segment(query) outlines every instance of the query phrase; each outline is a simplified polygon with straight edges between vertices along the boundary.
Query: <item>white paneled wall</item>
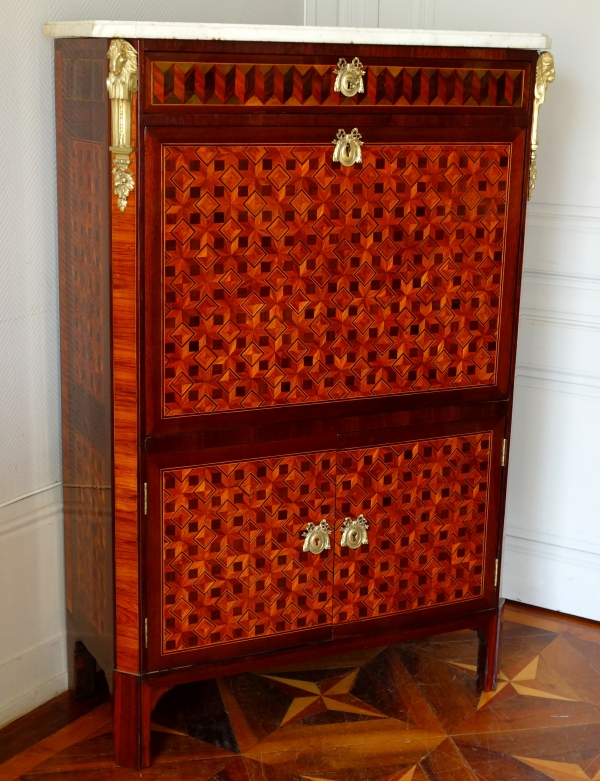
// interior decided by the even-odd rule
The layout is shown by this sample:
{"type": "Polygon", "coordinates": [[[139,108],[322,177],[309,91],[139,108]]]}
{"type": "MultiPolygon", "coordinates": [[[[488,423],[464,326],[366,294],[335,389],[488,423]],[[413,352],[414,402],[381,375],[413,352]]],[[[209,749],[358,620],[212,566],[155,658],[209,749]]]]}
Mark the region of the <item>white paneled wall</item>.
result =
{"type": "MultiPolygon", "coordinates": [[[[502,592],[506,597],[561,611],[600,620],[600,523],[597,497],[600,469],[600,162],[600,146],[597,141],[600,118],[600,103],[596,72],[597,33],[600,28],[600,4],[595,0],[449,0],[350,0],[353,17],[360,18],[362,7],[383,27],[530,32],[543,32],[552,36],[557,75],[540,114],[540,143],[536,189],[528,210],[512,442],[510,457],[502,592]]],[[[322,25],[321,16],[328,13],[328,23],[342,24],[330,15],[336,5],[328,0],[306,0],[307,18],[322,25]]]]}
{"type": "Polygon", "coordinates": [[[55,169],[53,42],[41,34],[45,21],[95,19],[302,24],[304,12],[302,0],[168,0],[28,0],[21,2],[0,2],[0,69],[4,75],[0,97],[0,589],[3,597],[0,603],[0,726],[67,688],[63,597],[61,478],[57,247],[55,169]]]}

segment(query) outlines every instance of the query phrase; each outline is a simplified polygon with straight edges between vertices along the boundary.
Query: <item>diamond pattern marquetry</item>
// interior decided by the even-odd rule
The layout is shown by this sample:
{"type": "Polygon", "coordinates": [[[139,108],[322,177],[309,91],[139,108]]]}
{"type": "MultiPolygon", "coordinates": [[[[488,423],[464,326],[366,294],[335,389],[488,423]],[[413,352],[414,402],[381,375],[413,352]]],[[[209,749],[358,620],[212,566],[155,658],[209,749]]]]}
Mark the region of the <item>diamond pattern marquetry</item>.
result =
{"type": "Polygon", "coordinates": [[[200,106],[316,106],[359,105],[364,106],[522,107],[524,70],[512,69],[433,68],[367,65],[363,92],[349,98],[333,90],[335,79],[333,64],[293,64],[217,63],[154,61],[151,65],[151,105],[200,106]]]}
{"type": "Polygon", "coordinates": [[[362,165],[345,168],[331,162],[332,146],[226,147],[166,146],[164,205],[164,417],[230,410],[491,385],[495,383],[510,153],[508,145],[418,145],[396,146],[365,144],[362,165]]]}
{"type": "Polygon", "coordinates": [[[369,543],[357,549],[341,548],[335,562],[334,622],[338,623],[387,615],[394,613],[480,597],[482,592],[490,444],[491,433],[485,433],[358,450],[350,450],[338,454],[338,490],[337,507],[343,516],[357,517],[361,513],[367,518],[369,543]]]}
{"type": "Polygon", "coordinates": [[[240,640],[327,624],[331,622],[332,574],[332,550],[317,555],[303,553],[301,533],[310,521],[316,522],[333,512],[335,489],[335,453],[319,453],[191,468],[163,471],[164,505],[164,652],[168,653],[210,644],[240,640]]]}

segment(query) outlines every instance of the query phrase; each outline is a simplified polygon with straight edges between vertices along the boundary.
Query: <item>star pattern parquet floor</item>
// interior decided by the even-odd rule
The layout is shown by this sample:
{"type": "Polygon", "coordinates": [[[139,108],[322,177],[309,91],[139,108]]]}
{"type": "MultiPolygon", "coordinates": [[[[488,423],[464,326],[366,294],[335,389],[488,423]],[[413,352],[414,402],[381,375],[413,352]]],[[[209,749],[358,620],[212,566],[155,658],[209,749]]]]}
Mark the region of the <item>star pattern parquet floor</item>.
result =
{"type": "Polygon", "coordinates": [[[56,751],[38,746],[0,766],[0,780],[36,781],[124,781],[128,779],[196,779],[200,781],[500,781],[600,781],[600,626],[510,604],[504,612],[499,683],[495,693],[479,695],[475,685],[476,635],[468,631],[283,668],[178,687],[163,697],[153,715],[153,767],[139,772],[114,767],[108,704],[85,716],[88,726],[73,723],[75,739],[57,738],[56,751]]]}

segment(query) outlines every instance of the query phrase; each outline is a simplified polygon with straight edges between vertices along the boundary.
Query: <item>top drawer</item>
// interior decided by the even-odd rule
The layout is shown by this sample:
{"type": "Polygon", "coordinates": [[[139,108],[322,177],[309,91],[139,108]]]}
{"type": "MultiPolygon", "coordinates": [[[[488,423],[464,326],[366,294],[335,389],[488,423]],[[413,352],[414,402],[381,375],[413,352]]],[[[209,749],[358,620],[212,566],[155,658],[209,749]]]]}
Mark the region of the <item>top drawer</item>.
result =
{"type": "MultiPolygon", "coordinates": [[[[431,60],[419,62],[408,58],[390,63],[373,62],[363,55],[361,61],[363,71],[362,84],[354,95],[344,95],[335,80],[339,62],[330,56],[325,62],[269,61],[267,57],[253,61],[251,56],[241,54],[239,61],[216,61],[216,56],[180,53],[151,53],[146,60],[145,110],[149,111],[182,110],[186,112],[209,111],[232,107],[266,109],[298,108],[313,109],[318,106],[351,110],[380,108],[423,111],[444,109],[456,111],[502,109],[514,113],[523,113],[527,107],[529,64],[518,62],[483,63],[479,61],[431,60]]],[[[346,61],[350,64],[354,58],[353,48],[347,47],[346,61]]]]}

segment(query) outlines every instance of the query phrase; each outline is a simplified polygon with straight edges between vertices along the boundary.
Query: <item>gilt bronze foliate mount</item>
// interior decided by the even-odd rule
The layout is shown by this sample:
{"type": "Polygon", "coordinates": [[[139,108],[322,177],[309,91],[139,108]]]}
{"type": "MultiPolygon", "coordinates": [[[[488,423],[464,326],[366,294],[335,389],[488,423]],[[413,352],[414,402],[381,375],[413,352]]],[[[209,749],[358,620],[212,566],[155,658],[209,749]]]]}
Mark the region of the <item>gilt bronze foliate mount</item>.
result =
{"type": "Polygon", "coordinates": [[[132,154],[135,149],[131,146],[132,126],[132,96],[138,89],[138,67],[137,52],[127,41],[120,39],[113,39],[107,53],[109,61],[109,75],[107,79],[107,88],[111,102],[111,112],[112,144],[109,148],[113,155],[113,191],[118,199],[118,207],[122,213],[125,210],[128,198],[135,186],[133,173],[130,167],[132,154]]]}
{"type": "Polygon", "coordinates": [[[529,176],[529,184],[528,199],[531,199],[535,186],[535,181],[537,177],[537,164],[536,155],[538,147],[538,122],[540,106],[544,103],[548,85],[555,80],[555,68],[553,55],[547,51],[543,51],[538,58],[536,68],[536,79],[534,91],[534,99],[532,123],[531,136],[531,154],[529,176]]]}

